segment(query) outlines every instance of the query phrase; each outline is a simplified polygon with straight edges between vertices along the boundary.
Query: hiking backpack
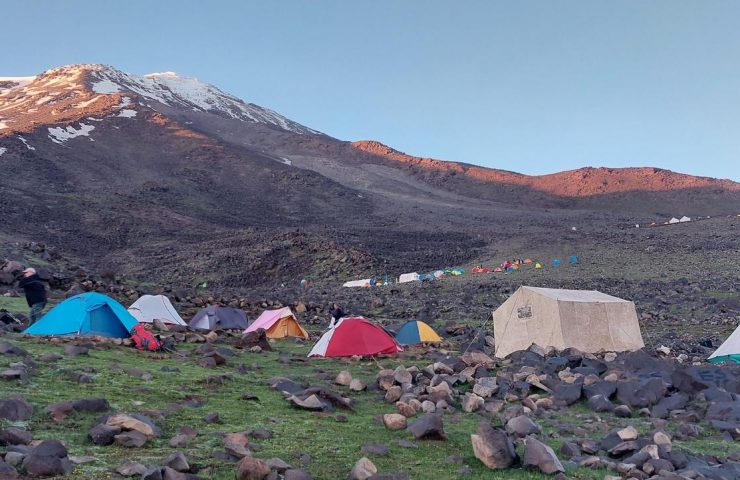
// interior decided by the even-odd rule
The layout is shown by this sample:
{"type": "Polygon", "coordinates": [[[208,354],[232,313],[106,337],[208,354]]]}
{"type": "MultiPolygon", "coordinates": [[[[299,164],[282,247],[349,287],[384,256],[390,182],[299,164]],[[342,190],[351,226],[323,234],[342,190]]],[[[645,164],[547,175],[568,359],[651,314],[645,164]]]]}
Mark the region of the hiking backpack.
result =
{"type": "Polygon", "coordinates": [[[136,324],[131,331],[131,338],[138,350],[143,351],[152,351],[152,352],[161,350],[162,346],[159,340],[141,324],[136,324]]]}

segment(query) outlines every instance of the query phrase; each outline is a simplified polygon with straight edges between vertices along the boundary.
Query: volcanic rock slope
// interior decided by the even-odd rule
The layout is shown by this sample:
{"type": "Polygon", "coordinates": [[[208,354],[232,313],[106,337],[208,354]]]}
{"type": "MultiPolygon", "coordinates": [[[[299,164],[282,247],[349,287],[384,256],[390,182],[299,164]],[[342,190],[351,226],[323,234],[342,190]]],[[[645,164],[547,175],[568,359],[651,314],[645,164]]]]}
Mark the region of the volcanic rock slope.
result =
{"type": "Polygon", "coordinates": [[[131,75],[103,65],[72,65],[49,70],[35,77],[0,77],[0,198],[1,236],[7,240],[31,240],[49,242],[89,264],[153,280],[190,284],[206,276],[217,283],[242,286],[288,280],[300,275],[348,278],[381,264],[400,269],[421,269],[471,260],[486,249],[487,239],[527,234],[542,235],[578,220],[606,226],[665,215],[734,213],[740,205],[740,185],[732,182],[685,176],[654,169],[587,169],[539,177],[409,156],[374,142],[343,142],[285,118],[276,112],[245,102],[210,85],[169,72],[141,76],[131,75]]]}

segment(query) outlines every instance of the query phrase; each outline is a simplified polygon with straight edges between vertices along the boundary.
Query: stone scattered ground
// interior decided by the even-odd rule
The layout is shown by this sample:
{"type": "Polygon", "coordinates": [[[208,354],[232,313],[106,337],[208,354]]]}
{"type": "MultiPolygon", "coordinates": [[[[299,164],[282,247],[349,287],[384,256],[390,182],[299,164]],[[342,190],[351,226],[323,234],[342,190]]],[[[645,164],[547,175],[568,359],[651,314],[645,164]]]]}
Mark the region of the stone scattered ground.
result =
{"type": "MultiPolygon", "coordinates": [[[[286,470],[276,458],[314,478],[345,478],[353,470],[358,478],[374,468],[381,478],[545,478],[542,469],[574,478],[601,479],[621,473],[643,479],[666,468],[665,456],[686,467],[686,462],[699,462],[711,471],[735,467],[740,455],[733,442],[740,426],[733,394],[716,388],[698,395],[696,381],[671,377],[689,368],[673,359],[663,360],[649,355],[576,361],[576,353],[521,352],[506,361],[493,361],[483,353],[460,355],[453,341],[438,349],[416,348],[395,357],[372,359],[305,359],[311,344],[289,340],[271,343],[272,351],[259,351],[240,341],[239,334],[202,337],[173,334],[199,343],[178,342],[175,354],[142,353],[114,343],[52,341],[6,333],[1,340],[0,369],[4,374],[2,400],[21,395],[34,411],[0,421],[4,432],[15,428],[29,432],[34,440],[60,440],[66,447],[73,479],[122,478],[115,470],[131,460],[161,473],[166,465],[187,463],[189,474],[199,478],[234,479],[239,456],[263,460],[277,472],[286,470]],[[502,429],[520,457],[506,470],[490,470],[487,466],[501,454],[488,455],[486,465],[476,457],[470,435],[481,435],[482,424],[502,429]],[[707,409],[711,402],[730,401],[732,414],[712,418],[707,409]],[[599,391],[606,396],[598,407],[585,397],[599,391]],[[673,453],[658,453],[656,444],[670,442],[673,453]],[[649,453],[646,460],[641,453],[631,464],[624,462],[641,450],[649,453]],[[634,377],[636,384],[612,383],[614,371],[622,383],[634,377]],[[611,437],[629,427],[624,440],[611,437]],[[610,382],[620,388],[610,393],[610,382]],[[687,399],[676,398],[686,390],[687,399]],[[311,384],[322,388],[305,390],[311,384]]],[[[724,367],[721,388],[740,392],[738,369],[724,367]]],[[[266,466],[247,460],[239,468],[257,471],[266,466]]],[[[131,463],[121,471],[136,471],[135,478],[160,478],[143,474],[131,463]]],[[[17,456],[5,454],[6,461],[18,462],[17,456]]],[[[163,478],[188,478],[171,472],[163,478]]],[[[248,475],[236,478],[268,478],[248,475]]]]}

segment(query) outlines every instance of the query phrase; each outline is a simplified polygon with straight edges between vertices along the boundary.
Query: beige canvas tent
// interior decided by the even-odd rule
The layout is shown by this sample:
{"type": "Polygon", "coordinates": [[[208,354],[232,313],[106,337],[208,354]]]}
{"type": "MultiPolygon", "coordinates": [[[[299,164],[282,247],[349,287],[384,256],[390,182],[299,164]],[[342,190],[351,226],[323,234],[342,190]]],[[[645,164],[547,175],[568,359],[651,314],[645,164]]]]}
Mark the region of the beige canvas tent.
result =
{"type": "Polygon", "coordinates": [[[495,356],[501,358],[515,351],[526,349],[533,343],[543,347],[552,346],[559,349],[574,347],[584,352],[615,351],[632,351],[644,347],[634,303],[596,291],[566,290],[522,286],[493,313],[495,345],[495,356]]]}

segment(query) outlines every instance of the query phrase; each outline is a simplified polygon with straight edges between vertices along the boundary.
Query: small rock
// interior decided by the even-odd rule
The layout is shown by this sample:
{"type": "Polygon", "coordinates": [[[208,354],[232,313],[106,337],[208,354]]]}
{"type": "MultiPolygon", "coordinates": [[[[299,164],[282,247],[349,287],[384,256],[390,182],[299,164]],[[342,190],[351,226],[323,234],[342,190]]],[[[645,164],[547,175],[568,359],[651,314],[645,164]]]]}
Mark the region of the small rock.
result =
{"type": "Polygon", "coordinates": [[[341,371],[336,377],[334,381],[334,383],[338,384],[339,385],[348,386],[352,383],[353,378],[350,372],[348,371],[341,371]]]}
{"type": "Polygon", "coordinates": [[[383,422],[387,429],[392,430],[399,430],[407,428],[407,420],[405,416],[400,414],[383,414],[383,422]]]}
{"type": "Polygon", "coordinates": [[[178,472],[186,472],[190,470],[190,466],[188,462],[187,458],[184,454],[180,452],[175,453],[171,454],[164,459],[163,464],[169,467],[178,472]]]}
{"type": "Polygon", "coordinates": [[[121,446],[129,448],[139,448],[144,446],[148,439],[148,437],[140,432],[135,430],[124,432],[114,436],[115,443],[121,446]]]}
{"type": "Polygon", "coordinates": [[[525,415],[520,415],[509,420],[506,425],[506,429],[509,434],[521,438],[523,438],[529,435],[541,433],[541,428],[528,417],[525,415]]]}
{"type": "Polygon", "coordinates": [[[248,456],[246,456],[238,463],[236,471],[236,480],[265,480],[271,472],[271,470],[267,463],[261,460],[248,456]]]}
{"type": "Polygon", "coordinates": [[[120,466],[116,470],[117,473],[123,476],[130,477],[130,476],[141,475],[146,471],[146,467],[141,463],[129,460],[125,462],[120,466]]]}
{"type": "Polygon", "coordinates": [[[349,385],[349,389],[353,391],[362,391],[366,389],[366,385],[360,380],[355,378],[353,378],[350,383],[349,385]]]}
{"type": "Polygon", "coordinates": [[[349,475],[349,480],[366,480],[372,478],[377,472],[377,468],[367,457],[363,457],[357,461],[353,467],[349,475]]]}

